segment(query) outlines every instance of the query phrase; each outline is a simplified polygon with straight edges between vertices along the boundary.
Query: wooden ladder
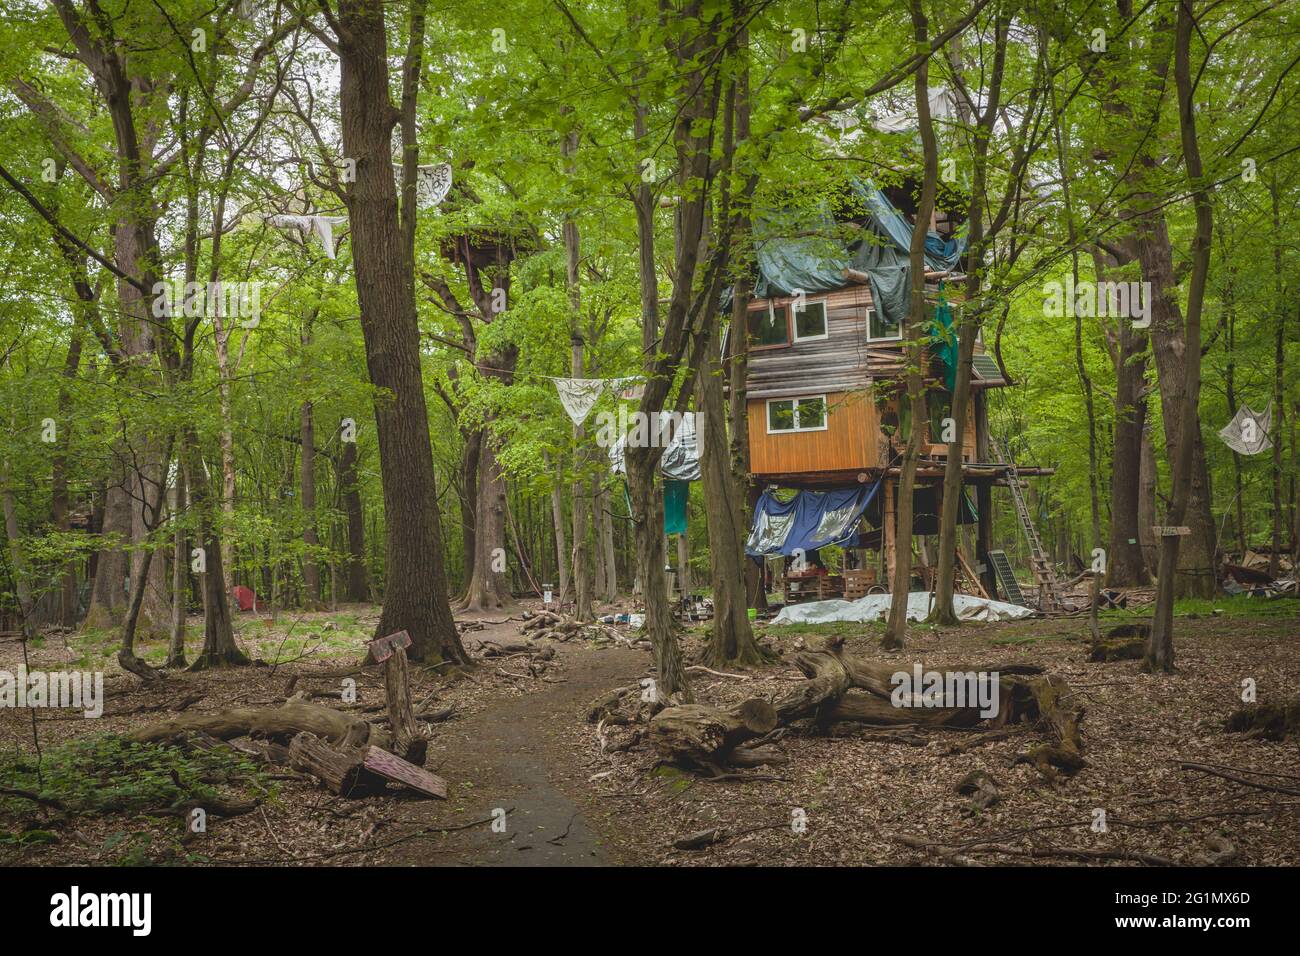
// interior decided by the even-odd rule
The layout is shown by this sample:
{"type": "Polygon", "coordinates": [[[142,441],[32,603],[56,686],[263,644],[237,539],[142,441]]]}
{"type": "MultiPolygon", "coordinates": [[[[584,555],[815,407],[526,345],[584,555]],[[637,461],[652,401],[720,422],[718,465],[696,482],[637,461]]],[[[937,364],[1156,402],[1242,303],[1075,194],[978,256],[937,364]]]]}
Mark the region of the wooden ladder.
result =
{"type": "Polygon", "coordinates": [[[1007,467],[1007,479],[1016,509],[1019,524],[1029,546],[1031,570],[1040,592],[1040,610],[1046,612],[1064,610],[1064,596],[1053,566],[1045,553],[1023,494],[1023,484],[1014,461],[1008,456],[1004,456],[998,442],[990,435],[989,447],[997,462],[1007,467]]]}

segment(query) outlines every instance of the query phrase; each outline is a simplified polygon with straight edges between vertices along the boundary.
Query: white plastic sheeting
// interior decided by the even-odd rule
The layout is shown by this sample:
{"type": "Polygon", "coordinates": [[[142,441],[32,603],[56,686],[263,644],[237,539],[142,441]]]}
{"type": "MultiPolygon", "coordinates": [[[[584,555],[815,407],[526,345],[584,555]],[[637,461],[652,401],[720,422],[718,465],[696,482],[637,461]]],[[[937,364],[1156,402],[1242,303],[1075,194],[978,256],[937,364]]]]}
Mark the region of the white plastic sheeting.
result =
{"type": "Polygon", "coordinates": [[[321,244],[327,257],[332,260],[336,258],[336,241],[334,235],[334,227],[348,222],[346,217],[311,215],[294,215],[286,214],[265,217],[268,224],[278,229],[300,244],[305,246],[308,236],[315,236],[321,244]]]}
{"type": "Polygon", "coordinates": [[[1218,434],[1225,443],[1236,452],[1243,455],[1252,455],[1259,454],[1272,448],[1270,436],[1272,425],[1272,402],[1263,413],[1254,412],[1248,405],[1242,405],[1228,424],[1219,430],[1218,434]]]}
{"type": "MultiPolygon", "coordinates": [[[[893,598],[889,594],[867,595],[855,601],[831,600],[788,605],[771,621],[773,625],[792,624],[813,624],[839,622],[866,623],[887,619],[893,598]]],[[[1022,606],[963,594],[954,594],[954,608],[959,619],[965,621],[1004,621],[1031,617],[1035,612],[1022,606]]],[[[908,595],[907,620],[921,621],[929,617],[932,601],[930,592],[913,592],[908,595]]]]}

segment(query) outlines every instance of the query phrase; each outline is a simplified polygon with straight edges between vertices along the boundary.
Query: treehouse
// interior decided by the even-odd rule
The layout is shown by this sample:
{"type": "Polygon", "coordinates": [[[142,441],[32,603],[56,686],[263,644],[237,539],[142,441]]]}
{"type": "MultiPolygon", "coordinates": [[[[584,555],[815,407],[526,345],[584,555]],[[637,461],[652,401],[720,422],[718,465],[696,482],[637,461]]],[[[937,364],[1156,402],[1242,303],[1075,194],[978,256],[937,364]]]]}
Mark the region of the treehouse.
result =
{"type": "MultiPolygon", "coordinates": [[[[956,318],[960,315],[965,245],[957,217],[936,212],[925,243],[924,417],[914,422],[906,392],[906,329],[910,298],[909,248],[912,226],[902,211],[910,197],[900,190],[889,195],[869,183],[857,183],[836,216],[820,210],[814,223],[758,223],[755,230],[757,272],[745,322],[747,357],[745,381],[750,463],[758,500],[747,550],[754,557],[778,554],[819,565],[786,576],[786,595],[857,597],[886,589],[893,576],[895,520],[902,454],[914,427],[922,432],[915,491],[913,534],[921,549],[915,562],[923,588],[932,588],[937,555],[927,552],[926,536],[937,535],[944,473],[949,454],[960,453],[965,487],[975,490],[979,507],[963,494],[958,521],[978,526],[975,562],[964,546],[958,549],[959,588],[987,597],[1014,590],[1015,579],[1007,565],[1004,581],[998,581],[999,552],[991,552],[991,486],[1004,483],[1022,508],[1019,476],[1038,472],[1006,462],[988,436],[987,391],[1008,385],[998,365],[977,338],[971,376],[971,395],[960,449],[954,452],[951,401],[957,366],[956,318]],[[816,552],[830,543],[847,549],[842,575],[827,574],[816,552]]],[[[1025,508],[1021,524],[1033,528],[1025,508]]]]}

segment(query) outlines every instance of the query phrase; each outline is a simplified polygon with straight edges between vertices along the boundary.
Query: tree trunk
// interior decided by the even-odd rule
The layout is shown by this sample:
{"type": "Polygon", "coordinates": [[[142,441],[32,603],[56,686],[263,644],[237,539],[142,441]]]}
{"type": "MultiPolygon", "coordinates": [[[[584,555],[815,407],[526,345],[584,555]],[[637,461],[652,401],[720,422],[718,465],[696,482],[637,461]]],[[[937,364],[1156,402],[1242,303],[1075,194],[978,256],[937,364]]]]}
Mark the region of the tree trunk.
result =
{"type": "Polygon", "coordinates": [[[598,479],[595,510],[598,540],[603,557],[604,570],[604,584],[603,599],[610,604],[618,600],[618,583],[612,514],[610,514],[610,493],[608,488],[598,479]]]}
{"type": "MultiPolygon", "coordinates": [[[[557,565],[558,602],[562,604],[568,593],[570,581],[569,576],[569,555],[566,539],[564,507],[560,491],[562,472],[558,472],[552,484],[550,497],[557,565]]],[[[546,463],[549,471],[549,458],[546,463]]]]}
{"type": "Polygon", "coordinates": [[[186,666],[185,638],[188,598],[188,568],[189,556],[184,524],[187,509],[186,504],[185,466],[183,460],[178,462],[173,493],[172,514],[174,525],[174,536],[172,578],[172,612],[168,654],[165,666],[169,668],[182,668],[186,666]]]}
{"type": "Polygon", "coordinates": [[[358,603],[367,601],[369,597],[365,535],[365,516],[359,488],[359,477],[357,471],[357,450],[355,441],[345,441],[338,460],[337,479],[347,523],[347,544],[348,556],[345,579],[344,599],[349,602],[358,603]]]}
{"type": "Polygon", "coordinates": [[[341,70],[340,101],[344,154],[356,159],[355,181],[347,193],[354,269],[370,380],[380,391],[375,410],[388,539],[384,603],[376,633],[383,635],[406,629],[413,641],[411,657],[469,663],[452,618],[443,566],[443,550],[427,411],[420,362],[420,335],[416,317],[412,260],[404,246],[391,163],[393,126],[398,117],[390,99],[387,38],[383,5],[372,0],[341,0],[338,9],[341,70]]]}
{"type": "MultiPolygon", "coordinates": [[[[898,492],[894,571],[891,586],[891,609],[881,646],[887,649],[902,649],[906,630],[906,614],[911,576],[911,551],[915,478],[921,449],[921,435],[927,421],[921,367],[925,360],[921,338],[925,321],[925,274],[924,247],[928,226],[934,207],[938,174],[937,147],[929,110],[928,57],[919,64],[915,76],[915,98],[924,156],[924,177],[910,244],[910,304],[907,335],[908,372],[906,400],[911,402],[911,429],[901,465],[898,492]]],[[[911,16],[917,45],[928,45],[928,23],[920,0],[911,0],[911,16]]]]}
{"type": "Polygon", "coordinates": [[[317,609],[321,602],[321,580],[319,563],[316,554],[319,544],[316,520],[315,455],[313,405],[309,400],[301,405],[301,506],[303,521],[303,552],[304,608],[317,609]]]}
{"type": "MultiPolygon", "coordinates": [[[[748,616],[745,575],[745,527],[737,524],[737,517],[743,513],[736,508],[734,477],[725,429],[727,416],[723,395],[722,369],[710,362],[696,381],[697,426],[697,438],[701,446],[701,460],[714,612],[705,659],[706,664],[716,667],[734,664],[749,665],[763,663],[764,657],[755,640],[748,616]]],[[[736,325],[733,318],[732,335],[743,338],[745,325],[736,325]]]]}
{"type": "Polygon", "coordinates": [[[513,603],[508,577],[505,571],[506,505],[506,483],[492,437],[486,434],[480,445],[480,456],[477,469],[478,485],[476,497],[475,554],[472,574],[463,607],[471,611],[487,611],[498,610],[513,603]]]}
{"type": "MultiPolygon", "coordinates": [[[[1200,436],[1198,408],[1201,372],[1201,313],[1210,263],[1214,220],[1209,185],[1203,173],[1194,114],[1190,56],[1190,45],[1194,24],[1190,1],[1178,5],[1174,63],[1179,110],[1179,125],[1188,182],[1196,212],[1196,230],[1192,243],[1193,266],[1187,305],[1182,413],[1178,437],[1171,460],[1172,484],[1168,521],[1171,526],[1180,526],[1194,499],[1195,475],[1192,467],[1200,436]]],[[[1162,537],[1153,623],[1143,663],[1144,670],[1170,672],[1174,669],[1173,606],[1177,591],[1174,576],[1179,561],[1181,535],[1167,534],[1162,537]]],[[[1211,564],[1209,578],[1212,593],[1215,578],[1211,564]]]]}
{"type": "Polygon", "coordinates": [[[201,542],[200,547],[204,570],[200,575],[204,608],[204,643],[199,657],[191,666],[191,670],[250,663],[235,643],[228,594],[225,588],[222,563],[221,538],[217,513],[219,502],[213,501],[199,446],[197,431],[189,426],[182,437],[181,450],[192,507],[198,520],[197,539],[201,542]]]}

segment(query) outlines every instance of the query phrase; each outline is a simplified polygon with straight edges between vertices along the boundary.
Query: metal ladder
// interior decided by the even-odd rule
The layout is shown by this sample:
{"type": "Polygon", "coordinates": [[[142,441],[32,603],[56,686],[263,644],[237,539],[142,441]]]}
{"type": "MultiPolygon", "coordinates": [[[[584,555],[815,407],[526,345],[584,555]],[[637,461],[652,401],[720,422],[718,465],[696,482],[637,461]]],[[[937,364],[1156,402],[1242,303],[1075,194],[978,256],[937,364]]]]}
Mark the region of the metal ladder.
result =
{"type": "MultiPolygon", "coordinates": [[[[1022,491],[1023,485],[1014,461],[1003,453],[997,441],[990,435],[988,441],[990,450],[998,463],[1007,466],[1007,479],[1015,505],[1019,524],[1029,546],[1031,570],[1040,590],[1040,610],[1047,612],[1064,609],[1064,597],[1053,567],[1044,551],[1022,491]]],[[[1010,574],[1009,563],[1006,570],[1010,574]]]]}

